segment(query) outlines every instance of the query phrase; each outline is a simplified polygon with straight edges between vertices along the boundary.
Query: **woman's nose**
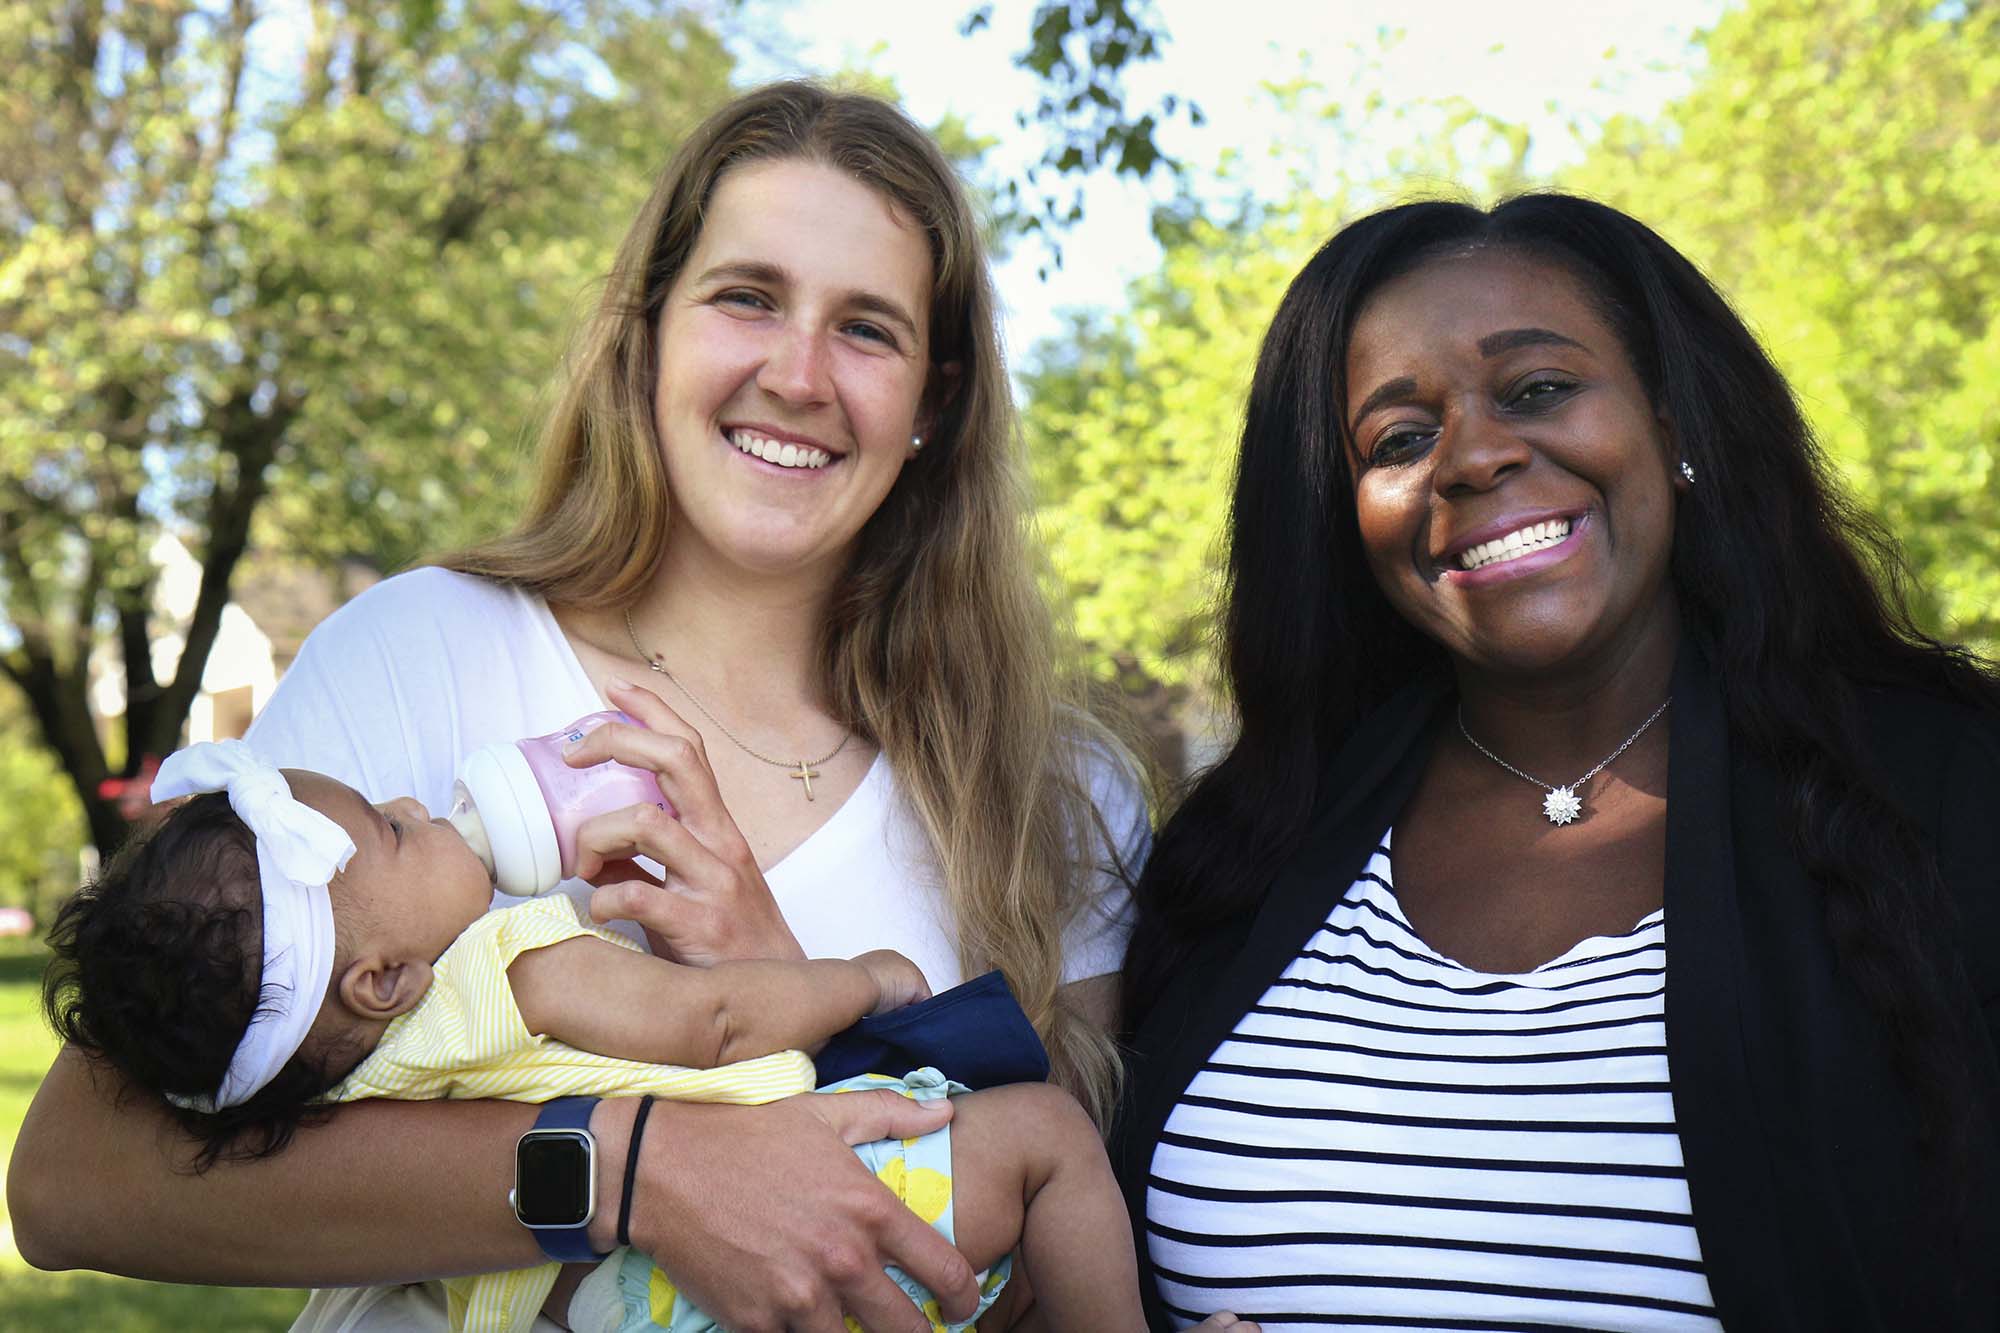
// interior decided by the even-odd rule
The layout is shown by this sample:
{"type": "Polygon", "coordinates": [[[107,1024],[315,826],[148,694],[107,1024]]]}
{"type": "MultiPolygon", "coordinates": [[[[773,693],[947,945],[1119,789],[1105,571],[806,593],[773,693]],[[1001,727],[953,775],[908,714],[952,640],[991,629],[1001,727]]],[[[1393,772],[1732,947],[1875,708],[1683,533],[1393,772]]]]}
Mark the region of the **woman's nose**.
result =
{"type": "Polygon", "coordinates": [[[814,331],[789,322],[777,334],[758,376],[759,386],[776,397],[795,404],[807,404],[825,401],[831,397],[829,370],[829,350],[824,339],[814,331]]]}
{"type": "Polygon", "coordinates": [[[1441,496],[1461,492],[1476,492],[1491,489],[1507,476],[1526,467],[1532,456],[1531,446],[1510,425],[1479,405],[1447,412],[1434,448],[1433,490],[1441,496]]]}

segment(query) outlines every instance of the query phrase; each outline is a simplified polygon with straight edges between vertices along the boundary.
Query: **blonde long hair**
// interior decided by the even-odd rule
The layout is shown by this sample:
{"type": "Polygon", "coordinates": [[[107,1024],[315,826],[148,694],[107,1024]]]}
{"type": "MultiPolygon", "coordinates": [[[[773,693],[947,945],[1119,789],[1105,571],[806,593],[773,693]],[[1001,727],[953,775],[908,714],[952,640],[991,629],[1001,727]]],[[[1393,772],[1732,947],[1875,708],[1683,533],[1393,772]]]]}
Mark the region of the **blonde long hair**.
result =
{"type": "Polygon", "coordinates": [[[671,505],[654,423],[655,329],[668,292],[698,240],[706,206],[726,171],[745,162],[797,159],[829,164],[883,194],[925,231],[933,260],[928,440],[865,527],[828,607],[818,658],[826,706],[884,750],[936,855],[966,975],[1000,967],[1049,1048],[1056,1077],[1104,1123],[1118,1076],[1112,1040],[1060,1001],[1064,928],[1091,905],[1096,878],[1107,866],[1124,873],[1090,794],[1090,769],[1137,763],[1086,707],[1082,687],[1063,670],[1053,621],[1036,580],[1036,553],[1025,537],[1025,477],[978,223],[953,170],[926,133],[888,102],[790,81],[750,92],[709,117],[675,153],[618,249],[600,301],[573,345],[567,375],[541,432],[537,483],[515,530],[438,563],[537,592],[551,601],[599,610],[629,607],[649,585],[664,554],[671,505]]]}

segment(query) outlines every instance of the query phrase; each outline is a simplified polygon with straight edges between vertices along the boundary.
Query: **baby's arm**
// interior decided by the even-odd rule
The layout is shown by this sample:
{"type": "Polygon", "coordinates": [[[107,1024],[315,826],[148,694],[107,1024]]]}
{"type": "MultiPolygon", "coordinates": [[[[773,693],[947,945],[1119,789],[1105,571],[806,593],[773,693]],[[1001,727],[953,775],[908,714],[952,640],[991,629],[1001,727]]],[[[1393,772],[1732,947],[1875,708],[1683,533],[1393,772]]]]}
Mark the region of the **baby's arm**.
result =
{"type": "MultiPolygon", "coordinates": [[[[971,1263],[984,1269],[1012,1250],[1018,1252],[1015,1277],[979,1326],[1021,1333],[1088,1328],[1095,1333],[1145,1333],[1129,1220],[1095,1125],[1072,1098],[1052,1085],[1022,1083],[956,1096],[951,1127],[952,1197],[956,1242],[971,1263]]],[[[1225,1313],[1211,1316],[1193,1331],[1231,1329],[1244,1333],[1259,1333],[1258,1326],[1225,1313]]]]}
{"type": "Polygon", "coordinates": [[[730,961],[703,969],[675,963],[585,935],[521,954],[509,967],[509,981],[529,1031],[612,1058],[706,1068],[794,1048],[813,1051],[861,1017],[927,998],[930,992],[919,969],[901,954],[879,949],[852,960],[730,961]]]}

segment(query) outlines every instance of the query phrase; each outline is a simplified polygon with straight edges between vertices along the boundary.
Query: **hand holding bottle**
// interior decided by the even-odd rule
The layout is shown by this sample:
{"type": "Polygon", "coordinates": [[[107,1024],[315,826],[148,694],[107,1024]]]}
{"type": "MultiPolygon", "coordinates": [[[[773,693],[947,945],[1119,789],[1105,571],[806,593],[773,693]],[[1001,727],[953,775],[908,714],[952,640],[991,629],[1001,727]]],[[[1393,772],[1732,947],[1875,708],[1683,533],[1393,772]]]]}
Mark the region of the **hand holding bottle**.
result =
{"type": "Polygon", "coordinates": [[[447,818],[483,862],[500,892],[520,897],[545,893],[563,879],[579,874],[578,829],[596,815],[636,806],[651,807],[670,820],[676,814],[651,773],[609,760],[579,768],[565,759],[594,729],[613,724],[633,725],[633,719],[622,713],[600,710],[548,735],[483,746],[465,757],[458,769],[453,806],[447,818]]]}
{"type": "Polygon", "coordinates": [[[655,954],[701,967],[736,959],[800,959],[805,955],[782,915],[749,846],[722,801],[700,734],[648,689],[620,681],[609,687],[610,699],[637,724],[614,722],[592,730],[563,756],[568,765],[579,768],[612,761],[652,773],[678,817],[644,804],[597,816],[577,830],[578,874],[598,886],[590,910],[599,921],[629,920],[643,926],[655,954]],[[656,859],[667,871],[663,882],[630,860],[637,855],[656,859]]]}

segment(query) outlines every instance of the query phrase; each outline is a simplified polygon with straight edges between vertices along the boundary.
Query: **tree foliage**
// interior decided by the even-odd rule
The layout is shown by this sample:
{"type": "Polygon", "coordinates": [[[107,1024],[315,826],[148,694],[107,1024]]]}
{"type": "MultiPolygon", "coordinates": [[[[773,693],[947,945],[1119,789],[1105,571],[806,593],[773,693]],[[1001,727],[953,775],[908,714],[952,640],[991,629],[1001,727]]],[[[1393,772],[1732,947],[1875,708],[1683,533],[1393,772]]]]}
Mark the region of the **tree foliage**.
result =
{"type": "MultiPolygon", "coordinates": [[[[1150,102],[1133,102],[1125,80],[1130,71],[1158,59],[1169,33],[1152,0],[1038,0],[1030,20],[1028,45],[1014,58],[1017,66],[1034,74],[1041,88],[1035,107],[1016,112],[1017,127],[1040,126],[1048,141],[1039,160],[1030,167],[1026,181],[1007,181],[998,200],[1007,229],[1045,234],[1058,261],[1061,253],[1053,234],[1082,216],[1082,187],[1074,179],[1102,170],[1144,181],[1157,175],[1179,176],[1182,164],[1159,144],[1159,130],[1179,118],[1197,127],[1205,120],[1198,104],[1169,92],[1150,102]]],[[[970,11],[960,27],[967,36],[989,25],[992,5],[980,3],[970,11]]]]}
{"type": "Polygon", "coordinates": [[[361,551],[390,566],[463,536],[510,508],[521,471],[519,445],[568,320],[656,166],[688,125],[728,92],[729,59],[710,31],[672,6],[601,0],[320,0],[267,13],[255,0],[5,0],[0,11],[0,403],[0,662],[74,786],[100,848],[119,842],[124,823],[97,791],[119,753],[126,771],[174,747],[248,544],[325,557],[361,551]],[[162,527],[183,534],[203,567],[199,599],[172,679],[155,679],[152,542],[162,527]],[[86,706],[87,664],[100,631],[121,649],[126,733],[105,745],[86,706]]]}
{"type": "Polygon", "coordinates": [[[78,852],[84,841],[81,813],[70,786],[64,781],[49,751],[35,741],[33,725],[18,694],[0,690],[0,906],[25,908],[42,924],[50,920],[58,903],[77,885],[78,852]]]}
{"type": "Polygon", "coordinates": [[[1789,376],[1825,446],[1861,499],[1901,541],[1916,577],[1914,607],[1933,632],[2000,649],[2000,278],[2000,5],[1922,0],[1757,0],[1725,16],[1706,39],[1707,70],[1694,89],[1650,123],[1617,122],[1569,183],[1644,218],[1703,266],[1743,311],[1789,376]]]}

